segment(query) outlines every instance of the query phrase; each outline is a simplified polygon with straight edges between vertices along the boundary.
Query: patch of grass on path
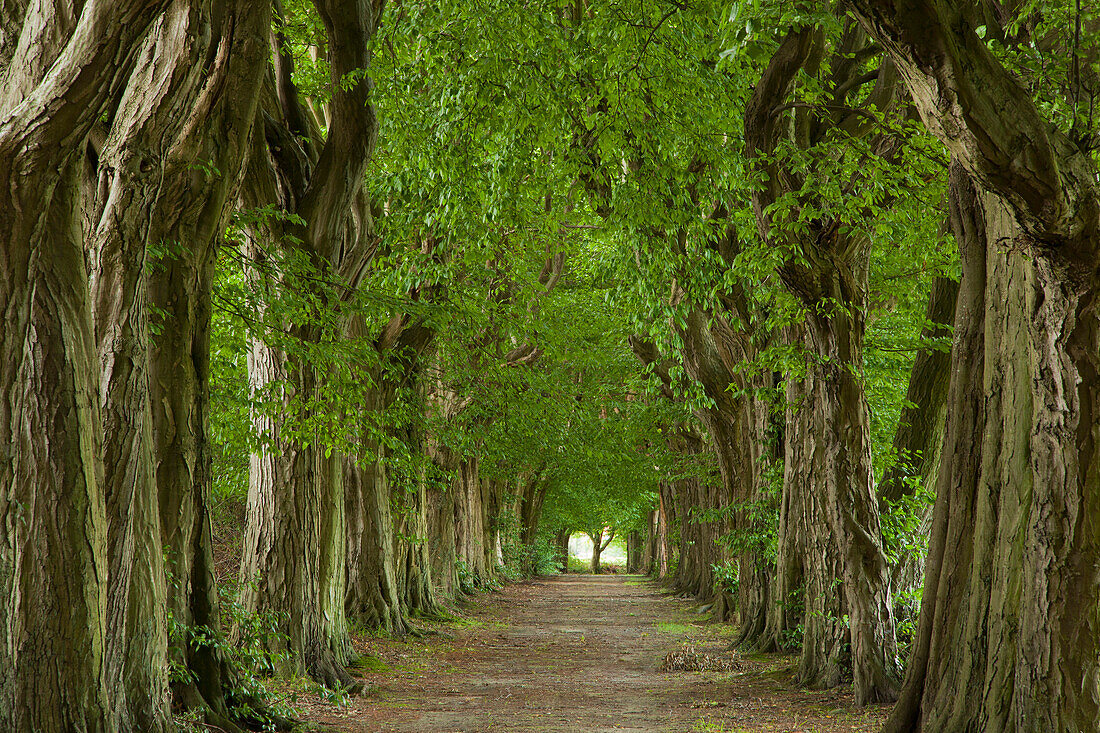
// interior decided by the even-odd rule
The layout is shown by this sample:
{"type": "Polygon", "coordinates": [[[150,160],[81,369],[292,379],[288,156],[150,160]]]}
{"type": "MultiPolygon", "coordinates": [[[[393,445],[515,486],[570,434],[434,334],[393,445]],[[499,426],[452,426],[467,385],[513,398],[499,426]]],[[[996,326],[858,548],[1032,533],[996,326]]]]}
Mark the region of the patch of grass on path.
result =
{"type": "Polygon", "coordinates": [[[679,623],[667,622],[658,622],[655,629],[660,633],[681,636],[686,636],[698,631],[698,628],[693,626],[679,623]]]}

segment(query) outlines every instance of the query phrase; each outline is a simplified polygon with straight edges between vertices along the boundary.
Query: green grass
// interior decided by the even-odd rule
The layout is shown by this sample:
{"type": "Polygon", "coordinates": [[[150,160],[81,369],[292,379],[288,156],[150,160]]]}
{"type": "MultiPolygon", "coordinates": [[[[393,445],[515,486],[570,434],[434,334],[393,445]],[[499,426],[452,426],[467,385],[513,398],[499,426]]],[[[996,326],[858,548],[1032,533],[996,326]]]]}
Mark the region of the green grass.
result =
{"type": "Polygon", "coordinates": [[[687,635],[697,630],[696,627],[684,624],[665,622],[659,622],[656,626],[656,630],[660,633],[672,635],[687,635]]]}

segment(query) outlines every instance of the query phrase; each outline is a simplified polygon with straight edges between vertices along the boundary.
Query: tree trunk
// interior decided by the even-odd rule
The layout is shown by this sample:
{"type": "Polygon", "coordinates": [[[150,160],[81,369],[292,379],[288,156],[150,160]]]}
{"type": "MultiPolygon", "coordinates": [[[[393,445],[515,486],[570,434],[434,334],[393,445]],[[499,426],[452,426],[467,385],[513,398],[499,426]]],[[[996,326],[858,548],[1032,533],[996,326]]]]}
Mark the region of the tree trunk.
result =
{"type": "Polygon", "coordinates": [[[603,549],[602,543],[604,531],[595,534],[591,533],[587,534],[593,543],[593,549],[591,559],[591,572],[595,575],[601,573],[600,560],[603,549]]]}
{"type": "MultiPolygon", "coordinates": [[[[6,671],[0,683],[0,728],[17,731],[115,730],[112,696],[104,668],[107,601],[107,528],[99,456],[102,443],[98,367],[88,299],[87,278],[79,230],[56,224],[30,231],[17,219],[17,200],[0,210],[6,240],[0,288],[0,306],[7,315],[0,389],[13,397],[0,408],[0,439],[10,455],[0,463],[1,497],[8,514],[0,530],[0,592],[5,603],[0,608],[0,661],[6,671]]],[[[65,166],[59,174],[45,171],[35,175],[52,176],[58,190],[31,198],[29,211],[47,210],[54,222],[74,222],[77,208],[75,179],[65,166]]],[[[12,181],[11,141],[0,138],[0,176],[12,181]]]]}
{"type": "Polygon", "coordinates": [[[402,636],[406,629],[399,597],[393,517],[391,510],[390,487],[387,478],[380,445],[375,444],[376,457],[371,460],[369,444],[361,449],[359,461],[367,463],[363,466],[353,458],[345,458],[345,495],[348,526],[348,578],[346,609],[349,621],[366,628],[378,628],[402,636]]]}
{"type": "Polygon", "coordinates": [[[561,565],[563,574],[569,574],[569,556],[570,558],[569,544],[572,532],[566,528],[558,532],[556,536],[556,546],[558,554],[558,561],[561,565]]]}
{"type": "Polygon", "coordinates": [[[655,570],[656,546],[656,531],[657,511],[654,509],[648,513],[644,538],[643,555],[641,570],[642,573],[648,576],[654,574],[655,570]]]}
{"type": "MultiPolygon", "coordinates": [[[[788,31],[756,85],[745,111],[745,148],[762,180],[751,196],[760,238],[794,254],[776,268],[783,285],[803,308],[796,344],[807,357],[806,374],[799,377],[802,400],[785,432],[787,461],[784,492],[802,492],[787,508],[803,512],[804,632],[800,679],[811,686],[836,685],[843,679],[844,641],[849,641],[856,704],[861,705],[895,699],[900,675],[886,559],[882,549],[878,504],[872,485],[869,414],[862,374],[871,240],[850,222],[809,212],[823,209],[814,192],[799,184],[799,174],[787,166],[779,144],[794,129],[794,141],[806,154],[825,141],[824,131],[835,126],[866,140],[885,156],[895,143],[872,134],[859,109],[809,125],[805,110],[776,102],[789,98],[799,73],[818,74],[823,67],[823,36],[820,29],[807,26],[788,31]],[[805,216],[807,226],[790,228],[787,222],[805,216]],[[774,206],[787,196],[788,205],[774,206]]],[[[863,105],[888,110],[896,105],[896,68],[888,61],[880,64],[863,105]]],[[[849,22],[834,55],[869,47],[863,32],[849,22]]],[[[854,68],[841,55],[831,67],[836,71],[854,68]]],[[[866,184],[856,175],[853,186],[866,184]]]]}
{"type": "Polygon", "coordinates": [[[272,650],[291,652],[289,673],[305,672],[326,686],[349,687],[353,682],[344,668],[352,653],[345,623],[343,587],[335,599],[328,588],[336,573],[342,581],[346,569],[338,561],[345,550],[343,481],[323,452],[322,435],[313,435],[307,443],[286,435],[296,433],[286,420],[309,420],[309,414],[294,414],[304,409],[315,410],[319,386],[315,370],[311,364],[289,363],[278,349],[254,339],[249,352],[249,382],[256,395],[273,392],[281,404],[279,417],[258,411],[253,415],[254,430],[269,441],[251,456],[248,504],[241,573],[240,605],[249,612],[277,613],[282,641],[272,650]]]}
{"type": "Polygon", "coordinates": [[[851,2],[869,32],[896,61],[927,127],[952,151],[952,223],[960,249],[963,273],[957,310],[947,426],[920,618],[903,695],[886,726],[887,731],[1094,731],[1100,715],[1100,539],[1097,508],[1100,504],[1100,320],[1097,313],[1100,291],[1100,207],[1096,163],[1076,136],[1066,135],[977,36],[967,8],[948,3],[925,5],[885,2],[851,2]]]}
{"type": "Polygon", "coordinates": [[[478,457],[464,457],[459,463],[450,489],[454,497],[456,558],[465,568],[468,574],[469,589],[480,588],[488,582],[490,575],[486,562],[485,541],[487,536],[486,511],[478,457]]]}
{"type": "MultiPolygon", "coordinates": [[[[351,651],[345,622],[346,541],[342,466],[313,426],[306,430],[308,443],[287,436],[287,415],[308,419],[324,413],[320,395],[332,367],[305,357],[289,364],[283,351],[254,338],[250,353],[250,381],[255,389],[273,389],[284,410],[279,419],[257,414],[257,426],[276,451],[264,448],[252,457],[246,534],[241,568],[243,608],[252,613],[278,612],[288,649],[297,657],[292,666],[307,671],[323,684],[350,685],[352,681],[342,666],[351,651]]],[[[334,92],[327,104],[328,134],[323,139],[309,120],[294,84],[293,61],[279,33],[273,39],[274,77],[264,101],[264,140],[256,136],[242,201],[249,210],[273,205],[294,217],[259,222],[251,231],[247,254],[260,267],[269,266],[267,251],[293,251],[308,258],[318,275],[305,281],[307,289],[318,278],[342,286],[344,293],[356,289],[373,254],[373,221],[362,189],[364,172],[374,150],[378,126],[370,100],[370,80],[363,74],[370,62],[370,41],[381,19],[381,2],[345,4],[330,0],[314,0],[329,43],[330,78],[334,92]]],[[[323,343],[319,327],[288,323],[290,340],[312,346],[323,343]]],[[[320,309],[334,305],[332,293],[319,285],[312,292],[320,309]]]]}
{"type": "MultiPolygon", "coordinates": [[[[240,186],[266,57],[266,40],[270,19],[269,5],[240,1],[218,5],[211,15],[214,49],[189,48],[200,68],[192,82],[200,83],[165,167],[158,207],[150,219],[157,233],[150,241],[182,243],[178,249],[169,249],[149,271],[148,294],[159,332],[153,340],[149,366],[152,424],[161,528],[168,575],[168,609],[174,624],[170,650],[174,663],[189,671],[189,680],[179,679],[172,684],[178,708],[202,711],[206,722],[229,731],[236,729],[231,710],[246,701],[253,710],[263,707],[256,700],[242,701],[240,688],[218,644],[191,644],[193,630],[200,639],[221,631],[214,575],[209,510],[211,475],[208,438],[210,325],[215,241],[222,237],[229,213],[227,206],[240,186]]],[[[263,722],[249,717],[241,723],[263,722]]]]}
{"type": "MultiPolygon", "coordinates": [[[[439,556],[433,550],[432,541],[438,538],[430,524],[429,511],[433,511],[431,506],[425,477],[421,474],[414,486],[396,489],[401,499],[396,530],[399,541],[397,562],[399,591],[402,607],[408,615],[435,618],[442,614],[433,583],[439,556]]],[[[453,578],[455,570],[454,553],[454,537],[453,532],[440,539],[443,558],[440,562],[445,578],[453,578]]],[[[453,509],[444,503],[446,510],[442,513],[453,518],[453,509]]],[[[448,493],[443,498],[450,498],[448,493]]]]}
{"type": "MultiPolygon", "coordinates": [[[[98,159],[98,199],[92,211],[96,228],[90,248],[93,306],[104,373],[102,391],[105,436],[105,482],[109,521],[110,589],[108,659],[115,659],[111,685],[120,690],[118,714],[124,726],[156,730],[168,725],[164,545],[167,538],[174,572],[191,568],[193,560],[179,558],[185,548],[171,545],[176,535],[162,532],[155,472],[153,419],[147,281],[151,275],[209,247],[224,225],[226,190],[239,180],[245,146],[225,138],[226,154],[214,159],[203,157],[211,105],[219,106],[226,82],[234,87],[234,103],[247,105],[247,95],[255,96],[263,60],[259,53],[268,15],[265,10],[218,7],[213,26],[210,8],[202,4],[176,1],[148,39],[149,61],[131,78],[98,159]],[[196,158],[230,172],[227,182],[213,184],[193,169],[196,158]],[[192,243],[193,251],[149,252],[149,247],[180,241],[192,243]],[[210,50],[218,45],[236,57],[232,63],[210,50]],[[135,211],[154,212],[152,216],[134,216],[135,211]]],[[[193,615],[173,604],[173,620],[180,625],[192,625],[193,615]]],[[[246,138],[251,116],[237,119],[239,137],[246,138]]],[[[182,519],[171,500],[169,527],[182,519]]],[[[193,305],[204,296],[188,292],[184,301],[193,305]]],[[[163,282],[154,274],[154,290],[161,295],[163,282]]],[[[187,384],[187,375],[173,370],[172,376],[187,384]]],[[[172,335],[190,330],[175,322],[172,335]]],[[[157,310],[169,321],[173,310],[157,310]]],[[[189,585],[179,578],[174,587],[189,585]]],[[[196,678],[206,670],[194,668],[196,678]]]]}
{"type": "Polygon", "coordinates": [[[948,420],[919,625],[903,695],[888,724],[888,731],[980,730],[989,731],[1092,730],[1100,713],[1095,685],[1100,627],[1096,570],[1084,558],[1097,557],[1097,533],[1084,529],[1092,519],[1081,511],[1098,495],[1096,439],[1098,420],[1098,328],[1093,304],[1097,287],[1075,292],[1051,277],[1053,273],[1020,253],[1002,251],[995,243],[1021,237],[1016,217],[999,197],[976,189],[963,172],[953,169],[953,223],[964,267],[956,321],[948,420]],[[975,656],[975,638],[989,651],[975,656]],[[981,703],[963,705],[962,698],[981,703]]]}
{"type": "MultiPolygon", "coordinates": [[[[795,633],[803,619],[804,578],[803,558],[808,555],[806,548],[809,529],[803,525],[809,515],[802,506],[807,490],[803,483],[806,476],[804,465],[806,458],[802,455],[805,445],[784,439],[784,469],[778,526],[776,532],[777,556],[772,595],[773,601],[768,609],[764,636],[755,645],[760,651],[776,651],[793,647],[795,633]]],[[[787,379],[785,398],[786,407],[784,436],[797,420],[805,418],[805,414],[798,409],[804,397],[801,380],[787,379]]],[[[830,583],[829,593],[834,594],[834,586],[830,583]]]]}
{"type": "Polygon", "coordinates": [[[859,705],[895,699],[900,675],[889,586],[889,570],[881,548],[878,506],[872,487],[869,416],[860,369],[862,362],[862,312],[860,305],[851,305],[847,314],[838,313],[828,319],[809,313],[802,330],[807,335],[806,348],[813,355],[802,382],[803,403],[794,408],[798,415],[787,431],[791,472],[803,494],[801,501],[806,544],[803,565],[805,584],[804,634],[800,676],[805,685],[827,687],[841,683],[844,642],[850,641],[856,701],[859,705]]]}
{"type": "MultiPolygon", "coordinates": [[[[547,489],[547,485],[541,469],[532,472],[531,475],[521,480],[521,488],[519,505],[520,541],[525,550],[525,556],[534,559],[533,554],[537,538],[542,509],[547,489]]],[[[535,571],[535,567],[529,567],[524,570],[531,573],[535,571]]]]}
{"type": "Polygon", "coordinates": [[[666,482],[662,482],[660,488],[658,509],[656,513],[656,529],[655,534],[656,556],[656,574],[658,579],[666,579],[669,575],[672,558],[669,537],[669,524],[668,495],[671,489],[666,482]]]}
{"type": "Polygon", "coordinates": [[[400,315],[392,317],[379,334],[368,334],[361,319],[355,318],[350,325],[349,338],[364,341],[371,337],[379,362],[368,366],[363,374],[357,375],[363,383],[371,385],[362,396],[359,443],[353,456],[345,457],[345,497],[348,528],[346,611],[350,620],[366,628],[381,628],[398,635],[406,633],[406,608],[402,607],[397,548],[410,539],[396,534],[390,473],[387,469],[388,450],[382,432],[406,444],[411,451],[420,450],[423,440],[416,429],[402,432],[385,423],[385,411],[394,404],[399,388],[410,387],[415,397],[405,403],[423,409],[419,371],[421,359],[434,338],[435,332],[400,315]]]}
{"type": "Polygon", "coordinates": [[[636,530],[631,530],[627,536],[627,562],[626,571],[631,574],[635,574],[639,572],[642,566],[642,538],[641,533],[636,530]]]}
{"type": "MultiPolygon", "coordinates": [[[[145,636],[127,656],[107,639],[122,620],[143,632],[141,621],[157,626],[155,609],[144,607],[157,582],[141,559],[130,576],[115,575],[120,591],[108,598],[108,533],[101,453],[104,444],[96,345],[81,224],[81,160],[90,128],[122,92],[149,25],[167,2],[89,2],[77,15],[22,3],[6,4],[0,16],[0,31],[5,36],[0,101],[0,174],[11,194],[1,206],[0,311],[5,313],[0,389],[6,396],[0,408],[0,440],[8,455],[0,464],[0,504],[10,509],[0,531],[0,629],[0,664],[6,672],[0,680],[0,726],[7,730],[61,731],[78,730],[111,731],[142,712],[154,727],[166,725],[163,686],[149,676],[164,642],[145,636]],[[153,693],[160,686],[158,700],[131,701],[125,691],[153,693]],[[109,630],[106,622],[109,602],[116,601],[109,630]],[[135,614],[150,611],[148,619],[127,615],[122,606],[135,614]],[[121,676],[128,690],[114,685],[121,676]],[[21,38],[14,48],[7,40],[21,38]]],[[[130,551],[136,541],[142,557],[145,538],[128,533],[131,526],[117,527],[114,557],[130,551]]],[[[149,489],[148,452],[131,463],[125,458],[112,459],[145,470],[138,492],[149,489]]],[[[150,505],[135,508],[137,531],[147,531],[150,505]]],[[[129,407],[129,396],[112,404],[129,407]]]]}

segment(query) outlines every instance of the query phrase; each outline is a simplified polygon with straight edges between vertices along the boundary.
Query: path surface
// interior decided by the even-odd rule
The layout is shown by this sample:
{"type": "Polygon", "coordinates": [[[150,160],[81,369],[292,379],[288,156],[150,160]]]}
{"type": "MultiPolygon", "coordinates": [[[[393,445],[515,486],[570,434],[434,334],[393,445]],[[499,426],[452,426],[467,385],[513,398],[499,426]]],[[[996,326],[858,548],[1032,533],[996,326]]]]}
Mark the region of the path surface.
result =
{"type": "Polygon", "coordinates": [[[742,660],[743,671],[730,673],[662,672],[664,655],[691,641],[699,650],[721,654],[733,629],[723,625],[704,624],[689,602],[663,595],[658,587],[638,577],[573,575],[513,584],[500,593],[481,595],[463,625],[447,627],[425,641],[405,643],[379,639],[363,641],[365,651],[374,656],[376,670],[364,675],[369,692],[341,706],[306,703],[310,719],[349,733],[371,731],[575,731],[589,733],[604,731],[794,731],[876,731],[886,710],[859,711],[852,709],[850,694],[841,691],[805,692],[790,685],[793,657],[770,655],[742,660]]]}

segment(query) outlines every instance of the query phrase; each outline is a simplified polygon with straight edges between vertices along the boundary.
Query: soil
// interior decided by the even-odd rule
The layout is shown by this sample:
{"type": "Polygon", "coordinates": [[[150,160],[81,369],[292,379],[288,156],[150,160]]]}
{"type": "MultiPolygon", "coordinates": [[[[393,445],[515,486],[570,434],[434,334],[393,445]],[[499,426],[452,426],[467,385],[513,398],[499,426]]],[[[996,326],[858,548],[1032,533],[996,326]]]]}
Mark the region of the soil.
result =
{"type": "Polygon", "coordinates": [[[822,733],[878,731],[890,707],[854,708],[850,688],[808,692],[792,684],[798,657],[772,654],[739,656],[727,650],[733,627],[708,623],[691,601],[665,595],[660,586],[636,575],[567,575],[515,583],[497,593],[479,594],[455,620],[435,627],[427,637],[403,641],[381,638],[357,638],[365,663],[359,671],[368,689],[363,695],[332,701],[308,694],[297,699],[304,718],[332,731],[365,732],[607,731],[822,733]],[[660,671],[667,655],[690,645],[699,653],[726,660],[736,656],[735,672],[660,671]]]}

